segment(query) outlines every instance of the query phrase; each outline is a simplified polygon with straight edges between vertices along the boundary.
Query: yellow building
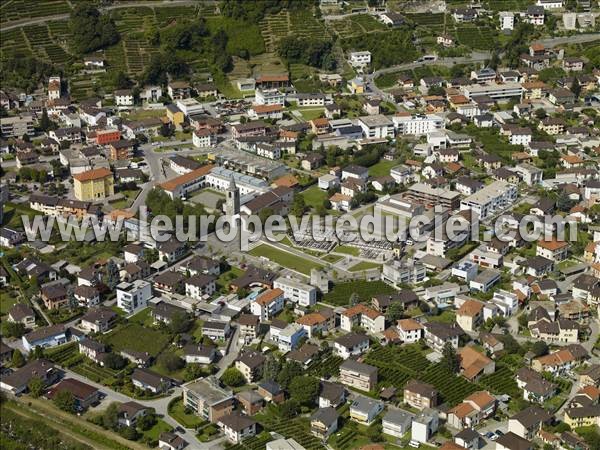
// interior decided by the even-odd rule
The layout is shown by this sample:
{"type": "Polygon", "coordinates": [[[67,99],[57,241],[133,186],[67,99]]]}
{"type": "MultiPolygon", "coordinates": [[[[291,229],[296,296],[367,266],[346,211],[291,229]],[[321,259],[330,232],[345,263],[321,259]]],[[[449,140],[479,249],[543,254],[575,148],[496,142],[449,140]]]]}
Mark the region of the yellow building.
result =
{"type": "Polygon", "coordinates": [[[571,408],[566,410],[564,414],[564,422],[572,428],[576,428],[590,426],[600,426],[600,405],[593,405],[576,408],[571,408]]]}
{"type": "Polygon", "coordinates": [[[102,199],[114,195],[114,182],[112,172],[106,168],[99,168],[77,174],[73,176],[74,180],[74,191],[76,199],[83,201],[92,201],[102,199]]]}
{"type": "Polygon", "coordinates": [[[185,119],[185,115],[177,106],[173,104],[169,104],[166,108],[166,114],[169,121],[174,125],[177,130],[181,129],[185,119]]]}
{"type": "Polygon", "coordinates": [[[357,77],[347,82],[347,87],[350,92],[354,94],[363,94],[365,86],[362,78],[357,77]]]}

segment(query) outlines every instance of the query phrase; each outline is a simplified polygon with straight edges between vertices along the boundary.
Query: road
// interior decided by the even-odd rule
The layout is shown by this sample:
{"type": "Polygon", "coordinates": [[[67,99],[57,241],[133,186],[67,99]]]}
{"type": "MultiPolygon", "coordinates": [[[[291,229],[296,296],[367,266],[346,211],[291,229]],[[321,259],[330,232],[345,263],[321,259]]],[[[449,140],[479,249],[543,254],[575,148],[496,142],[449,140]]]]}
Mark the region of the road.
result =
{"type": "MultiPolygon", "coordinates": [[[[198,5],[198,2],[194,0],[164,0],[159,2],[155,1],[125,2],[105,7],[98,8],[100,12],[104,12],[117,9],[133,7],[164,7],[187,6],[194,6],[198,5]]],[[[0,31],[5,32],[19,27],[40,24],[52,21],[56,21],[68,19],[71,13],[47,16],[10,22],[0,27],[0,31]]]]}
{"type": "MultiPolygon", "coordinates": [[[[172,393],[167,397],[154,400],[137,400],[118,392],[78,374],[67,369],[63,369],[67,376],[88,384],[93,386],[100,390],[105,396],[100,407],[96,407],[101,409],[107,406],[112,402],[123,402],[134,401],[148,407],[154,408],[155,412],[167,423],[174,428],[182,426],[168,414],[168,405],[171,400],[181,395],[182,391],[179,387],[174,388],[172,393]]],[[[195,435],[195,430],[185,429],[185,433],[178,433],[190,444],[188,449],[208,450],[214,448],[214,443],[203,443],[198,440],[195,435]]]]}
{"type": "Polygon", "coordinates": [[[491,56],[489,52],[474,52],[469,56],[462,57],[442,58],[438,59],[435,61],[425,61],[406,63],[377,70],[370,74],[364,76],[366,84],[370,91],[380,96],[384,96],[384,92],[375,85],[374,80],[381,75],[405,70],[409,70],[428,65],[448,66],[449,67],[459,64],[469,64],[487,61],[491,56]]]}

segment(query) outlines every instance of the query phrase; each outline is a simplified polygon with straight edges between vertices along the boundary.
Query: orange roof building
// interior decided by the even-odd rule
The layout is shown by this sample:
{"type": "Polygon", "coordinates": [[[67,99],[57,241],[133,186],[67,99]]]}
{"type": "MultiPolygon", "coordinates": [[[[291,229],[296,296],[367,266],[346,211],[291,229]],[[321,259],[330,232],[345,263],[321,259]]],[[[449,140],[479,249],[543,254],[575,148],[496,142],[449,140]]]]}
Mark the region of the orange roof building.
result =
{"type": "Polygon", "coordinates": [[[74,182],[74,194],[77,200],[84,201],[98,201],[114,195],[114,181],[112,172],[106,168],[99,168],[77,174],[73,176],[74,182]]]}
{"type": "Polygon", "coordinates": [[[190,192],[200,189],[202,186],[206,177],[215,166],[211,164],[207,164],[199,168],[187,173],[167,181],[159,185],[172,199],[181,198],[186,196],[190,192]]]}

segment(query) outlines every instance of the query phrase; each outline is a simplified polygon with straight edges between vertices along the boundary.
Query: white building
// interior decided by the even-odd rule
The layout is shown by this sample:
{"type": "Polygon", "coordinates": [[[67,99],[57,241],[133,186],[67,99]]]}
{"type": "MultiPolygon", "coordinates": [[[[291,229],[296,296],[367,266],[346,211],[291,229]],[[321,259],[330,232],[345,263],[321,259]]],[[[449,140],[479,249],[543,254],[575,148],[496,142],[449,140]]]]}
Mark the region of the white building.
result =
{"type": "Polygon", "coordinates": [[[310,285],[291,278],[279,277],[274,282],[274,288],[280,288],[284,293],[284,298],[300,306],[308,307],[314,305],[317,300],[317,292],[316,288],[310,285]]]}
{"type": "Polygon", "coordinates": [[[257,89],[255,95],[255,103],[258,105],[279,105],[283,106],[285,103],[285,95],[276,89],[267,89],[263,90],[261,89],[257,89]]]}
{"type": "Polygon", "coordinates": [[[122,282],[116,286],[117,302],[117,306],[128,314],[132,314],[146,307],[149,299],[152,298],[151,284],[144,280],[136,280],[132,283],[122,282]]]}
{"type": "Polygon", "coordinates": [[[114,92],[115,103],[117,107],[130,107],[134,105],[134,99],[133,92],[128,89],[123,90],[118,90],[114,92]]]}
{"type": "Polygon", "coordinates": [[[462,87],[462,90],[464,94],[469,100],[486,95],[495,100],[509,99],[515,97],[521,98],[523,91],[521,84],[516,82],[507,82],[501,84],[495,83],[491,83],[483,85],[475,84],[462,87]]]}
{"type": "Polygon", "coordinates": [[[197,100],[193,98],[183,98],[176,101],[175,103],[179,110],[183,112],[185,116],[190,116],[198,114],[201,114],[205,112],[203,105],[197,100]]]}
{"type": "Polygon", "coordinates": [[[513,30],[514,28],[514,13],[510,12],[506,11],[508,12],[501,12],[499,13],[500,25],[501,30],[513,30]]]}
{"type": "Polygon", "coordinates": [[[217,138],[216,134],[211,133],[208,129],[201,129],[193,131],[192,137],[193,145],[198,148],[204,148],[213,146],[217,144],[217,138]]]}
{"type": "Polygon", "coordinates": [[[284,305],[284,294],[283,290],[276,288],[278,289],[271,289],[263,293],[256,298],[256,300],[251,303],[251,313],[259,317],[261,321],[265,321],[269,320],[283,309],[284,305]]]}
{"type": "Polygon", "coordinates": [[[240,196],[244,196],[250,194],[261,194],[269,191],[269,186],[267,182],[261,179],[257,178],[227,169],[221,166],[213,168],[206,176],[204,180],[204,186],[212,188],[221,191],[226,191],[229,187],[232,178],[232,176],[240,192],[240,196]]]}
{"type": "Polygon", "coordinates": [[[460,210],[471,210],[475,212],[479,215],[480,220],[484,220],[493,214],[503,209],[508,207],[514,203],[518,195],[517,186],[500,180],[497,180],[461,201],[460,210]]]}
{"type": "Polygon", "coordinates": [[[390,119],[383,115],[371,115],[358,118],[358,125],[362,128],[364,136],[367,138],[384,139],[394,136],[394,128],[393,123],[390,119]]]}
{"type": "Polygon", "coordinates": [[[358,51],[354,52],[350,52],[349,57],[349,63],[352,67],[357,68],[363,68],[371,63],[371,52],[367,51],[358,51]]]}
{"type": "Polygon", "coordinates": [[[494,295],[490,302],[496,305],[500,310],[505,317],[511,316],[518,311],[518,298],[516,294],[503,290],[498,290],[494,292],[494,295]]]}
{"type": "Polygon", "coordinates": [[[445,129],[445,123],[443,118],[434,114],[404,114],[402,115],[397,115],[392,117],[392,121],[397,135],[423,135],[441,129],[445,129]]]}
{"type": "Polygon", "coordinates": [[[536,5],[544,8],[544,10],[559,9],[563,8],[564,6],[564,1],[562,0],[537,0],[537,1],[536,5]]]}

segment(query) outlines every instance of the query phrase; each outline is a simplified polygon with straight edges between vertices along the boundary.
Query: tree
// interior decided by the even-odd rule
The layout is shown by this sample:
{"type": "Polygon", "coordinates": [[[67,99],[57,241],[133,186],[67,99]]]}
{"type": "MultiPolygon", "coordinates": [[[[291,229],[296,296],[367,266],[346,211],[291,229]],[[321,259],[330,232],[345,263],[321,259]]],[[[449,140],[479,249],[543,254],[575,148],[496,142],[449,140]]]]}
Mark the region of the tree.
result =
{"type": "Polygon", "coordinates": [[[134,441],[138,439],[139,438],[139,434],[134,426],[128,426],[120,429],[119,434],[125,439],[134,441]]]}
{"type": "Polygon", "coordinates": [[[403,317],[404,309],[403,304],[400,302],[392,302],[389,306],[387,310],[387,318],[390,322],[395,323],[395,322],[403,317]]]}
{"type": "Polygon", "coordinates": [[[72,36],[70,42],[73,51],[78,54],[84,54],[116,44],[119,40],[120,36],[114,22],[109,15],[101,15],[98,9],[87,3],[78,3],[70,15],[69,26],[72,36]]]}
{"type": "Polygon", "coordinates": [[[301,406],[313,406],[318,394],[320,385],[319,381],[316,377],[302,375],[304,376],[297,376],[293,378],[288,388],[291,398],[295,399],[301,406]]]}
{"type": "Polygon", "coordinates": [[[29,392],[32,397],[37,398],[41,396],[43,392],[45,386],[43,381],[39,376],[35,376],[30,379],[30,380],[28,384],[28,388],[29,392]]]}
{"type": "Polygon", "coordinates": [[[306,209],[305,198],[301,195],[295,195],[293,199],[293,202],[290,210],[290,214],[292,214],[296,216],[297,217],[301,217],[304,213],[306,209]]]}
{"type": "Polygon", "coordinates": [[[226,385],[230,387],[237,387],[245,384],[245,379],[243,375],[239,370],[234,367],[230,367],[224,371],[221,377],[221,381],[226,385]]]}
{"type": "Polygon", "coordinates": [[[162,137],[169,137],[173,135],[174,133],[174,128],[172,124],[170,123],[163,123],[160,128],[159,132],[162,137]]]}
{"type": "Polygon", "coordinates": [[[269,354],[267,357],[263,366],[262,378],[266,381],[269,380],[275,380],[281,368],[280,360],[272,354],[269,354]]]}
{"type": "Polygon", "coordinates": [[[291,361],[286,361],[283,365],[277,377],[277,382],[285,389],[287,388],[293,379],[297,376],[302,375],[304,371],[301,366],[297,362],[291,361]]]}
{"type": "Polygon", "coordinates": [[[572,91],[575,96],[575,98],[579,98],[581,91],[581,87],[577,77],[574,77],[571,86],[570,90],[572,91]]]}
{"type": "Polygon", "coordinates": [[[185,365],[185,361],[174,353],[162,353],[157,359],[157,364],[158,364],[169,372],[173,372],[183,368],[185,365]]]}
{"type": "Polygon", "coordinates": [[[279,407],[279,412],[281,417],[285,419],[290,419],[296,416],[300,410],[298,402],[294,399],[289,399],[281,404],[279,407]]]}
{"type": "Polygon", "coordinates": [[[541,120],[547,117],[547,114],[544,108],[537,108],[534,113],[535,117],[539,120],[541,120]]]}
{"type": "Polygon", "coordinates": [[[15,367],[19,368],[25,365],[25,359],[19,349],[15,349],[13,352],[12,359],[12,366],[15,367]]]}
{"type": "Polygon", "coordinates": [[[115,402],[111,402],[106,409],[102,415],[101,419],[103,427],[107,429],[113,430],[117,430],[119,426],[119,404],[115,402]]]}
{"type": "Polygon", "coordinates": [[[104,360],[105,366],[109,368],[114,370],[118,370],[122,369],[127,365],[127,361],[121,356],[113,352],[107,354],[104,360]]]}
{"type": "Polygon", "coordinates": [[[55,128],[56,126],[49,118],[46,108],[43,109],[42,117],[40,118],[39,125],[39,129],[44,132],[48,131],[55,128]]]}
{"type": "Polygon", "coordinates": [[[44,358],[45,354],[44,353],[44,348],[40,346],[36,346],[33,350],[29,355],[30,359],[32,360],[44,358]]]}
{"type": "Polygon", "coordinates": [[[5,321],[2,326],[3,335],[7,337],[21,338],[25,333],[25,327],[23,323],[17,322],[11,322],[5,321]]]}
{"type": "Polygon", "coordinates": [[[359,303],[360,301],[360,297],[357,292],[353,292],[350,296],[349,298],[349,302],[350,306],[353,306],[359,303]]]}
{"type": "Polygon", "coordinates": [[[143,416],[142,416],[137,419],[137,425],[141,430],[146,431],[150,429],[157,423],[157,419],[155,414],[153,413],[149,413],[143,416]]]}
{"type": "Polygon", "coordinates": [[[59,391],[55,396],[53,400],[55,405],[60,409],[67,412],[74,413],[75,411],[75,399],[72,393],[68,391],[64,390],[65,391],[59,391]]]}
{"type": "Polygon", "coordinates": [[[543,356],[547,354],[549,349],[547,343],[543,341],[536,341],[532,346],[531,350],[534,354],[536,357],[543,356]]]}
{"type": "Polygon", "coordinates": [[[454,374],[459,372],[460,368],[460,359],[451,343],[447,342],[443,347],[441,364],[449,371],[454,374]]]}
{"type": "Polygon", "coordinates": [[[172,317],[169,325],[172,332],[176,334],[180,333],[184,333],[188,331],[192,325],[192,321],[188,315],[182,312],[176,312],[172,317]]]}

